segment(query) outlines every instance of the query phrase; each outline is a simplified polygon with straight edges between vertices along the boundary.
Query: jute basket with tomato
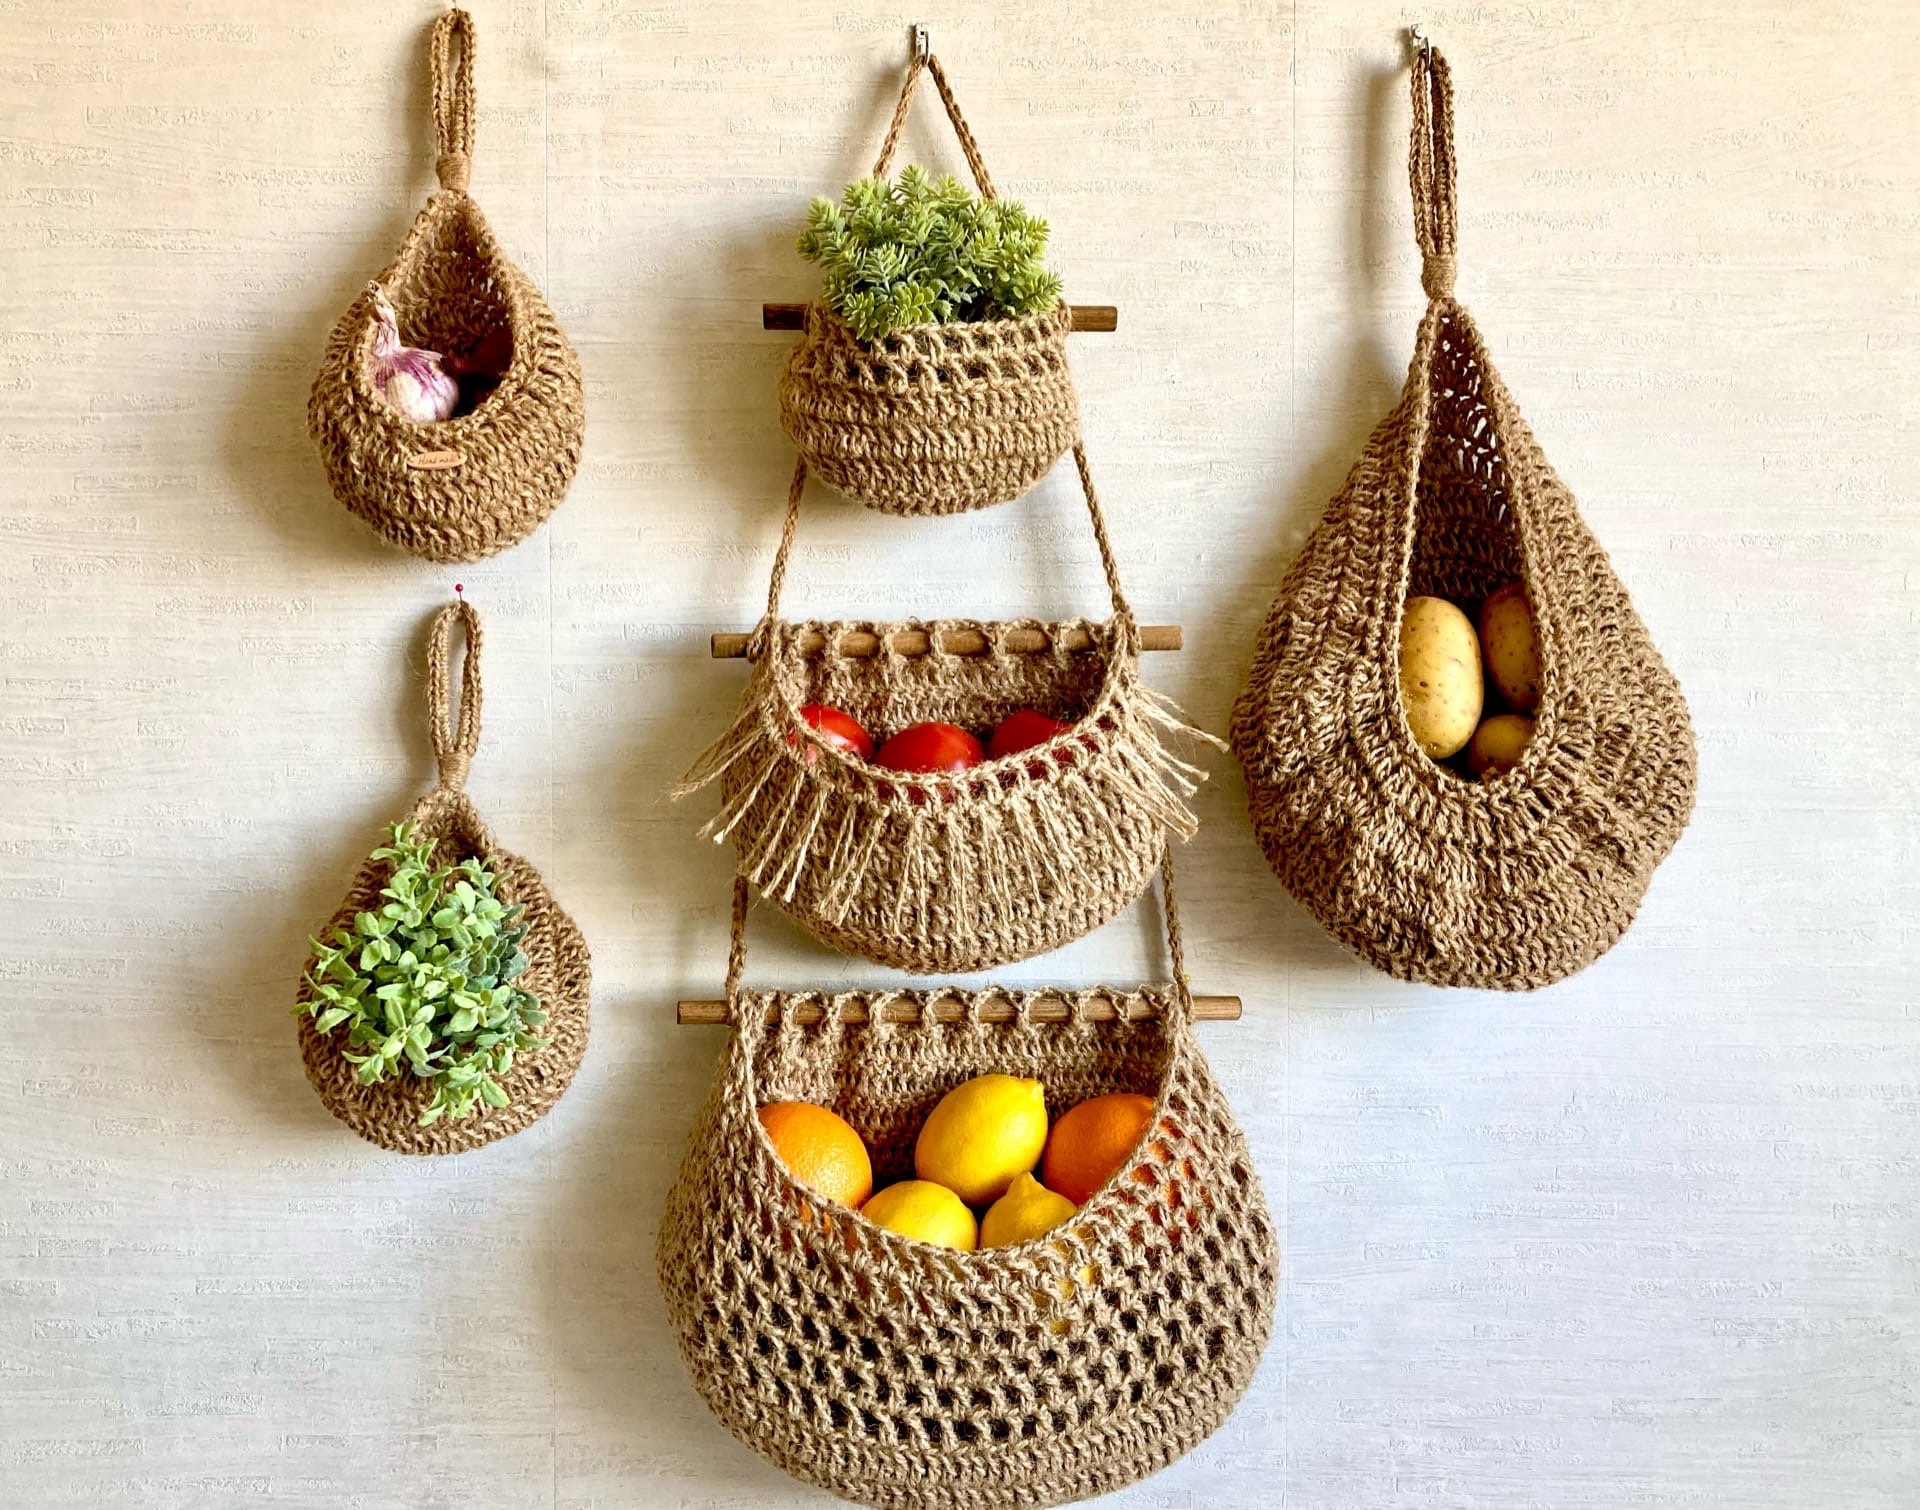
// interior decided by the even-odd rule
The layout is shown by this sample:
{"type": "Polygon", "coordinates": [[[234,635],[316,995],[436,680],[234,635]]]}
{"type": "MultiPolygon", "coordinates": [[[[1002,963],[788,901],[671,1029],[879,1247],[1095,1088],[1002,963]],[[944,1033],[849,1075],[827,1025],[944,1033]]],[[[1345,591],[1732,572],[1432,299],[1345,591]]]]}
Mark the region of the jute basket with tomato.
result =
{"type": "Polygon", "coordinates": [[[1112,596],[1112,617],[1066,621],[791,621],[779,617],[779,603],[807,474],[805,460],[797,464],[767,606],[749,649],[754,663],[737,720],[688,772],[678,795],[718,782],[722,805],[703,833],[737,846],[740,872],[818,937],[840,949],[916,973],[976,972],[1049,951],[1109,921],[1145,890],[1170,834],[1188,838],[1197,826],[1188,801],[1205,772],[1172,749],[1172,741],[1221,743],[1190,726],[1139,678],[1140,630],[1122,592],[1084,454],[1075,447],[1085,494],[1112,596]],[[1045,650],[1014,648],[1023,632],[1038,629],[1045,650]],[[957,631],[980,642],[969,654],[948,650],[957,631]],[[925,637],[924,654],[899,649],[908,634],[925,637]],[[845,649],[858,636],[866,653],[845,649]]]}
{"type": "Polygon", "coordinates": [[[1337,939],[1381,969],[1406,979],[1444,985],[1528,989],[1559,981],[1604,953],[1628,928],[1655,868],[1675,844],[1693,809],[1697,759],[1685,700],[1620,582],[1507,392],[1467,311],[1453,296],[1456,217],[1451,83],[1445,58],[1425,45],[1415,55],[1412,153],[1415,219],[1429,298],[1405,389],[1288,573],[1262,632],[1249,682],[1235,709],[1232,740],[1244,766],[1253,825],[1276,875],[1337,939]],[[1495,697],[1483,691],[1482,650],[1495,697]]]}
{"type": "Polygon", "coordinates": [[[732,1038],[661,1221],[656,1262],[669,1316],[696,1389],[737,1438],[792,1475],[864,1504],[911,1507],[1046,1505],[1087,1498],[1138,1480],[1182,1456],[1226,1420],[1252,1376],[1269,1336],[1279,1273],[1275,1233],[1246,1145],[1197,1042],[1170,883],[1165,898],[1173,980],[1162,987],[1046,994],[1070,1006],[1062,1021],[1041,1020],[1035,992],[897,990],[863,994],[864,1021],[845,1020],[853,996],[743,989],[748,883],[737,880],[727,996],[732,1038]],[[936,999],[959,996],[959,1018],[939,1020],[936,999]],[[1092,1021],[1095,999],[1125,1008],[1092,1021]]]}

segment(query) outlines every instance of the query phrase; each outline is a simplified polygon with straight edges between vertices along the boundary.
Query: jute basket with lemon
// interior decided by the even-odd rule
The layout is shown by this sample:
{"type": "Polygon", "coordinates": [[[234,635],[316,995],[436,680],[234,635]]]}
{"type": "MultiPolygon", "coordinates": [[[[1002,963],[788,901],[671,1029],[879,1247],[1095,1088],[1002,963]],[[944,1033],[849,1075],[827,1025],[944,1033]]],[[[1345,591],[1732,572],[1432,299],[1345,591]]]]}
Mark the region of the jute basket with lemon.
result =
{"type": "Polygon", "coordinates": [[[1165,891],[1172,983],[1126,991],[903,990],[845,995],[743,989],[747,883],[736,882],[727,1008],[733,1036],[662,1220],[657,1264],[669,1314],[697,1390],[740,1440],[795,1476],[873,1506],[1053,1505],[1113,1490],[1166,1466],[1222,1424],[1250,1380],[1269,1335],[1279,1267],[1274,1232],[1245,1143],[1191,1029],[1194,1010],[1170,890],[1165,891]]]}

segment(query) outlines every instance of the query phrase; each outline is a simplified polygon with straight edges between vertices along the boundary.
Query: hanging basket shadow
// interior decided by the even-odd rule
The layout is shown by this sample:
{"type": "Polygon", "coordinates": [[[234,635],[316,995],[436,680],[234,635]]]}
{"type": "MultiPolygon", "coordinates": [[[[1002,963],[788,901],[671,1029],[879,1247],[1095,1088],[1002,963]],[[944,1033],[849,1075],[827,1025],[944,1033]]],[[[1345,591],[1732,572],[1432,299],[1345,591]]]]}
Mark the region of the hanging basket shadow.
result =
{"type": "Polygon", "coordinates": [[[441,190],[430,198],[395,257],[376,280],[395,307],[403,343],[438,352],[455,364],[495,372],[499,383],[469,412],[439,423],[418,423],[402,415],[376,390],[370,373],[376,325],[372,290],[363,291],[332,330],[309,400],[309,426],[339,501],[393,544],[435,562],[465,562],[490,556],[532,535],[561,502],[577,470],[585,426],[584,392],[577,357],[538,287],[506,254],[466,188],[473,137],[473,25],[464,10],[443,15],[433,31],[434,98],[441,190]],[[463,43],[457,69],[449,59],[455,37],[463,43]]]}
{"type": "Polygon", "coordinates": [[[732,1039],[667,1204],[656,1255],[668,1316],[696,1390],[737,1438],[787,1473],[859,1503],[921,1510],[1058,1504],[1115,1490],[1172,1463],[1223,1424],[1250,1382],[1269,1338],[1280,1269],[1276,1235],[1245,1141],[1191,1030],[1191,998],[1179,984],[1124,993],[1158,1015],[1093,1023],[1079,1016],[1082,998],[1114,992],[1063,993],[1075,1015],[1065,1023],[1035,1020],[1021,992],[868,992],[872,1021],[847,1025],[833,995],[729,990],[732,1039]],[[799,1098],[828,1106],[850,1122],[872,1152],[876,1185],[913,1176],[913,1137],[927,1113],[949,1089],[984,1072],[1041,1079],[1050,1117],[1093,1095],[1128,1091],[1154,1099],[1153,1121],[1121,1170],[1062,1227],[1018,1245],[960,1253],[903,1238],[813,1194],[790,1175],[757,1121],[761,1103],[799,1098]],[[934,994],[959,994],[967,1011],[961,1022],[928,1021],[934,994]],[[1014,1002],[1014,1021],[984,1023],[978,1009],[996,995],[1014,1002]],[[918,1022],[886,1022],[889,1004],[918,1003],[918,1022]],[[809,1003],[827,1008],[818,1024],[796,1020],[809,1003]]]}
{"type": "Polygon", "coordinates": [[[1530,990],[1556,982],[1601,956],[1629,927],[1655,868],[1675,844],[1693,809],[1697,758],[1685,701],[1612,568],[1501,382],[1474,323],[1452,294],[1454,226],[1451,90],[1444,58],[1428,48],[1415,59],[1415,205],[1430,299],[1401,401],[1381,425],[1286,577],[1261,633],[1251,677],[1234,710],[1233,743],[1245,770],[1253,826],[1275,874],[1339,941],[1382,970],[1404,979],[1443,985],[1530,990]],[[1537,626],[1545,675],[1532,738],[1515,770],[1480,783],[1427,758],[1409,730],[1400,698],[1398,635],[1407,598],[1427,594],[1471,606],[1512,581],[1524,584],[1537,626]]]}
{"type": "MultiPolygon", "coordinates": [[[[1064,299],[1052,310],[1031,316],[910,326],[868,343],[824,302],[808,306],[803,336],[783,370],[778,389],[780,421],[811,470],[839,492],[873,509],[900,515],[936,516],[989,507],[1028,493],[1080,438],[1079,413],[1065,350],[1073,313],[1064,299]]],[[[994,199],[994,185],[937,57],[915,55],[871,176],[886,177],[923,71],[932,77],[982,197],[994,199]]]]}
{"type": "MultiPolygon", "coordinates": [[[[407,820],[417,835],[438,839],[435,862],[452,866],[470,857],[483,860],[496,876],[496,894],[509,908],[519,906],[526,933],[520,944],[529,961],[518,983],[535,997],[548,1016],[538,1030],[545,1046],[520,1053],[499,1083],[509,1098],[504,1106],[481,1105],[470,1118],[419,1125],[433,1094],[430,1082],[404,1071],[370,1085],[360,1084],[340,1033],[319,1033],[309,1009],[316,956],[310,955],[297,992],[299,1044],[308,1079],[329,1111],[356,1134],[384,1149],[413,1156],[470,1152],[529,1127],[551,1110],[568,1088],[585,1054],[589,1033],[591,966],[586,940],[525,858],[503,851],[461,787],[479,738],[481,684],[479,671],[480,621],[472,606],[461,601],[437,615],[430,640],[428,694],[441,781],[414,806],[407,820]],[[454,626],[465,626],[467,647],[457,722],[450,718],[448,670],[454,626]]],[[[328,939],[364,911],[378,911],[392,862],[370,858],[362,865],[344,901],[316,937],[328,939]]]]}

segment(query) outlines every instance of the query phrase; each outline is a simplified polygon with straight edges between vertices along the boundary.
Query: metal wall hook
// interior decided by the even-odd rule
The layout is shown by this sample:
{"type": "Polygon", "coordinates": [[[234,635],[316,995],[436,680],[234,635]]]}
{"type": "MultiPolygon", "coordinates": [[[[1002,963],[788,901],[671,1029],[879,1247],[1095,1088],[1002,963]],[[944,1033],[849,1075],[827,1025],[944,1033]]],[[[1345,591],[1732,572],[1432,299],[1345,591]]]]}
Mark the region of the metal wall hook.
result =
{"type": "Polygon", "coordinates": [[[1433,43],[1430,37],[1426,34],[1424,25],[1416,23],[1410,26],[1408,30],[1409,41],[1412,46],[1420,51],[1430,53],[1433,47],[1433,43]]]}
{"type": "Polygon", "coordinates": [[[915,23],[911,28],[911,39],[914,56],[920,63],[924,63],[931,57],[930,33],[927,25],[915,23]]]}

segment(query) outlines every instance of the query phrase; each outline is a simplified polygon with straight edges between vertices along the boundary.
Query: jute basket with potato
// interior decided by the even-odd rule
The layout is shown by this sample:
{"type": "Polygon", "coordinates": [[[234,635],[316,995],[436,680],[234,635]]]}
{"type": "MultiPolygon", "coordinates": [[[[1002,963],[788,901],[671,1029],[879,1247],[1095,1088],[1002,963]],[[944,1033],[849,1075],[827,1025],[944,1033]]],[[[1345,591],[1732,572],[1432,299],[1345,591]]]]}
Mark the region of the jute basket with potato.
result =
{"type": "Polygon", "coordinates": [[[1244,1138],[1196,1039],[1172,893],[1164,892],[1172,981],[1130,991],[1066,992],[1068,1021],[1040,1021],[1028,992],[964,990],[961,1020],[929,1020],[934,990],[869,993],[868,1021],[844,1023],[842,996],[743,990],[748,883],[736,881],[727,1000],[732,1037],[659,1227],[657,1267],[668,1315],[695,1389],[735,1436],[785,1472],[862,1504],[934,1510],[1059,1504],[1103,1494],[1158,1471],[1224,1423],[1251,1379],[1270,1334],[1279,1273],[1276,1235],[1244,1138]],[[966,1252],[909,1239],[811,1192],[782,1163],[755,1112],[764,1103],[796,1100],[829,1106],[861,1134],[881,1183],[913,1175],[915,1131],[950,1089],[988,1071],[1041,1079],[1051,1113],[1115,1091],[1152,1097],[1152,1121],[1117,1173],[1045,1236],[966,1252]],[[1082,1002],[1097,995],[1128,1003],[1127,1015],[1090,1021],[1082,1002]],[[992,996],[1012,1004],[1012,1021],[983,1021],[980,1008],[992,996]],[[913,1004],[913,1021],[891,1021],[887,1006],[913,1004]]]}
{"type": "Polygon", "coordinates": [[[1249,682],[1234,710],[1233,741],[1245,769],[1253,824],[1276,875],[1337,939],[1378,967],[1405,980],[1527,990],[1565,978],[1605,952],[1629,926],[1653,873],[1688,821],[1695,796],[1696,754],[1685,702],[1621,584],[1501,382],[1475,325],[1454,295],[1456,208],[1451,83],[1446,59],[1422,45],[1413,63],[1412,189],[1427,306],[1401,401],[1380,426],[1286,577],[1261,633],[1249,682]],[[1484,605],[1490,671],[1526,679],[1511,640],[1511,583],[1531,605],[1538,659],[1532,732],[1514,757],[1513,714],[1489,721],[1474,757],[1496,763],[1478,782],[1438,762],[1481,714],[1478,659],[1470,627],[1440,611],[1452,604],[1484,605]],[[1402,686],[1401,635],[1437,669],[1402,686]],[[1423,749],[1413,723],[1445,743],[1423,749]]]}

